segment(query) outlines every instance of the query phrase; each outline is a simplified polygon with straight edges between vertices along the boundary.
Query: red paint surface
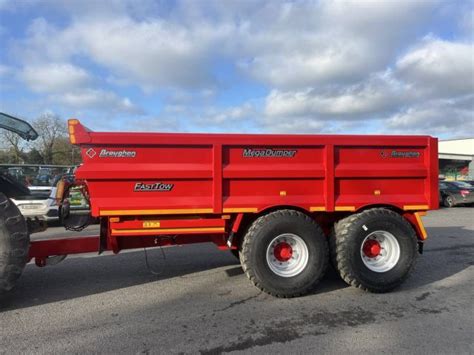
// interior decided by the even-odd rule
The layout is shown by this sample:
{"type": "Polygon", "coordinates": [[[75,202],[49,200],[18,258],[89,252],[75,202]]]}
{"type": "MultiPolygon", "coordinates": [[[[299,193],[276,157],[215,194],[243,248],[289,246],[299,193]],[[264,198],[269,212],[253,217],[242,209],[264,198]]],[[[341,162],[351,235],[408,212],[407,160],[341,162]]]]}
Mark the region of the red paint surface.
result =
{"type": "Polygon", "coordinates": [[[366,256],[370,258],[374,258],[378,256],[380,254],[381,250],[381,246],[379,242],[375,240],[368,240],[364,243],[363,247],[363,251],[366,256]]]}
{"type": "Polygon", "coordinates": [[[291,245],[285,242],[280,242],[282,243],[277,244],[274,249],[274,255],[277,260],[281,262],[285,262],[292,258],[293,252],[291,245]]]}

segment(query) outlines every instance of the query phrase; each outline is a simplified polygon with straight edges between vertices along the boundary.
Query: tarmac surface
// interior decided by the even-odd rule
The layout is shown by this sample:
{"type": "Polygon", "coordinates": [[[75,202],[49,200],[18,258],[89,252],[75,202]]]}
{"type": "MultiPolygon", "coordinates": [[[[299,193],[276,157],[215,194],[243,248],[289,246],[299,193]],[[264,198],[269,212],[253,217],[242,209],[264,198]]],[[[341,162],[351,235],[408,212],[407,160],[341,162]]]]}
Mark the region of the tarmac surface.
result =
{"type": "MultiPolygon", "coordinates": [[[[149,271],[143,250],[114,255],[86,255],[70,257],[56,266],[38,268],[33,264],[28,265],[16,288],[0,300],[0,353],[191,353],[216,354],[224,352],[294,354],[316,353],[415,354],[472,354],[474,327],[474,208],[458,207],[431,212],[424,219],[429,237],[413,275],[399,289],[387,294],[370,294],[348,286],[330,269],[313,295],[293,299],[278,299],[262,293],[251,284],[243,273],[237,260],[228,252],[224,252],[209,244],[164,248],[165,260],[160,249],[148,250],[149,271]]],[[[65,234],[63,228],[54,227],[34,238],[57,237],[65,234]]],[[[82,233],[94,233],[98,226],[93,226],[82,233]]]]}

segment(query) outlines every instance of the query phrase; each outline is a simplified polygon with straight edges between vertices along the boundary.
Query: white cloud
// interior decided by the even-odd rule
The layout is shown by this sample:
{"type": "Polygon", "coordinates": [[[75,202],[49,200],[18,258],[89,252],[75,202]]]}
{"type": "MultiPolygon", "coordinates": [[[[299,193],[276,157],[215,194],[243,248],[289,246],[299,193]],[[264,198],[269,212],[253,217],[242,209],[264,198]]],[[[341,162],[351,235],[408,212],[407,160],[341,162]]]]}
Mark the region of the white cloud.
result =
{"type": "Polygon", "coordinates": [[[70,31],[69,27],[64,29],[60,29],[51,24],[43,17],[33,19],[26,29],[26,37],[23,39],[19,39],[13,42],[10,51],[12,55],[18,63],[32,65],[38,65],[46,63],[66,63],[70,60],[72,55],[80,52],[79,44],[79,39],[73,31],[70,31]]]}
{"type": "Polygon", "coordinates": [[[29,59],[42,57],[57,61],[76,55],[87,55],[95,62],[111,71],[115,78],[137,84],[148,91],[165,87],[183,88],[187,89],[214,85],[216,81],[213,65],[216,58],[231,58],[242,69],[257,79],[280,89],[287,89],[341,82],[355,83],[371,72],[383,70],[392,59],[400,43],[415,31],[422,21],[419,15],[435,6],[435,2],[385,2],[377,3],[335,2],[317,2],[285,3],[271,2],[255,4],[238,3],[231,6],[233,12],[216,2],[194,7],[192,3],[179,4],[175,10],[170,12],[169,17],[131,16],[138,10],[129,3],[111,2],[111,11],[115,16],[109,16],[105,11],[73,6],[76,16],[71,24],[63,29],[54,28],[43,19],[38,19],[30,26],[28,39],[17,48],[18,54],[25,51],[29,59]]]}
{"type": "Polygon", "coordinates": [[[108,89],[98,88],[100,80],[91,73],[82,68],[70,63],[75,55],[87,55],[81,44],[81,37],[78,32],[69,28],[61,30],[51,25],[44,18],[38,18],[33,21],[27,31],[29,36],[26,40],[18,42],[13,48],[13,53],[16,57],[21,58],[20,62],[23,66],[17,77],[28,86],[34,92],[46,95],[45,100],[50,104],[60,105],[68,109],[83,109],[88,110],[92,109],[116,113],[142,113],[143,111],[134,104],[126,97],[121,97],[108,89]]]}
{"type": "Polygon", "coordinates": [[[165,106],[159,118],[165,122],[175,121],[180,124],[180,130],[188,130],[200,132],[248,132],[253,131],[258,124],[256,117],[262,114],[254,102],[245,102],[240,105],[225,107],[219,107],[205,104],[197,107],[187,104],[170,104],[165,106]]]}
{"type": "Polygon", "coordinates": [[[230,107],[223,109],[218,109],[214,107],[205,110],[200,120],[201,121],[209,124],[210,123],[216,125],[226,125],[234,122],[241,122],[246,119],[254,118],[257,111],[253,104],[247,102],[239,106],[230,107]]]}
{"type": "Polygon", "coordinates": [[[436,100],[413,106],[390,117],[386,122],[386,127],[385,132],[391,133],[414,134],[448,135],[454,137],[464,137],[471,136],[474,131],[474,95],[470,95],[456,100],[436,100]]]}
{"type": "Polygon", "coordinates": [[[53,93],[74,90],[87,84],[91,81],[90,75],[83,69],[67,63],[52,63],[50,64],[36,65],[24,67],[20,75],[21,79],[28,85],[31,90],[41,93],[53,93]]]}
{"type": "MultiPolygon", "coordinates": [[[[342,121],[375,120],[385,117],[391,117],[388,124],[391,129],[404,130],[409,133],[410,129],[425,132],[430,129],[434,132],[449,134],[450,123],[455,121],[465,126],[474,122],[474,107],[459,107],[465,102],[465,96],[474,93],[474,55],[472,43],[444,41],[430,37],[425,39],[397,60],[393,70],[371,75],[359,83],[350,85],[341,84],[330,86],[314,87],[297,90],[272,90],[266,98],[263,121],[267,124],[291,123],[297,131],[302,121],[315,123],[338,120],[342,121]],[[420,123],[426,124],[423,128],[420,123]]],[[[453,132],[458,128],[452,128],[453,132]]]]}
{"type": "Polygon", "coordinates": [[[282,91],[274,90],[266,97],[265,112],[267,116],[284,118],[294,116],[298,117],[313,116],[315,120],[358,118],[363,119],[371,118],[372,114],[393,109],[398,105],[413,99],[410,95],[407,87],[393,78],[391,71],[373,76],[364,82],[348,86],[340,86],[324,90],[309,89],[294,91],[282,91]]]}
{"type": "Polygon", "coordinates": [[[130,19],[118,19],[113,21],[97,21],[80,24],[75,28],[83,43],[85,49],[95,61],[114,71],[119,75],[127,77],[145,88],[157,88],[161,86],[174,87],[198,87],[205,83],[210,83],[212,75],[208,63],[211,47],[216,40],[222,36],[225,29],[206,26],[205,24],[191,31],[183,26],[158,20],[147,22],[136,22],[130,19]]]}
{"type": "Polygon", "coordinates": [[[102,90],[88,89],[75,91],[62,94],[58,94],[50,96],[50,100],[57,102],[69,107],[77,109],[81,109],[85,108],[90,109],[104,109],[110,112],[118,112],[141,113],[141,110],[134,105],[128,98],[122,98],[111,92],[102,90]]]}
{"type": "MultiPolygon", "coordinates": [[[[291,88],[309,86],[317,84],[329,84],[333,81],[351,81],[361,77],[367,72],[371,63],[369,58],[349,60],[349,58],[354,58],[357,51],[371,51],[364,43],[355,43],[345,44],[336,40],[329,46],[314,43],[308,45],[309,48],[304,51],[294,51],[294,53],[284,51],[276,52],[261,53],[249,62],[240,62],[240,68],[247,70],[256,78],[269,84],[275,87],[284,88],[291,88]]],[[[319,41],[327,43],[323,38],[319,41]]]]}
{"type": "Polygon", "coordinates": [[[182,24],[156,19],[145,21],[137,21],[125,16],[119,16],[114,18],[104,17],[80,18],[64,29],[59,29],[49,24],[42,18],[36,19],[28,29],[29,37],[15,46],[14,51],[16,57],[23,58],[30,63],[69,60],[75,56],[85,56],[110,72],[115,82],[133,83],[148,91],[165,87],[182,88],[196,88],[210,85],[214,81],[210,61],[218,42],[228,37],[226,26],[215,26],[203,23],[190,28],[182,24]]]}
{"type": "Polygon", "coordinates": [[[445,97],[469,94],[474,90],[474,48],[472,43],[449,42],[437,39],[428,38],[418,46],[398,60],[396,64],[396,69],[400,78],[406,82],[415,85],[417,89],[427,92],[427,95],[439,95],[445,97]]]}
{"type": "Polygon", "coordinates": [[[408,39],[426,19],[419,13],[424,13],[435,6],[435,2],[396,1],[372,2],[323,1],[315,2],[287,3],[283,6],[265,7],[254,15],[240,30],[243,34],[243,47],[250,58],[243,58],[240,65],[255,77],[279,89],[291,89],[319,85],[333,85],[337,83],[353,83],[361,80],[371,73],[385,69],[390,63],[402,42],[408,39]]]}
{"type": "Polygon", "coordinates": [[[47,94],[47,101],[51,104],[58,104],[70,109],[95,109],[117,113],[142,113],[142,110],[137,107],[126,97],[122,98],[113,92],[106,90],[93,88],[93,78],[87,71],[82,68],[66,63],[53,63],[49,64],[37,64],[24,67],[19,76],[24,83],[33,91],[42,94],[47,94]]]}

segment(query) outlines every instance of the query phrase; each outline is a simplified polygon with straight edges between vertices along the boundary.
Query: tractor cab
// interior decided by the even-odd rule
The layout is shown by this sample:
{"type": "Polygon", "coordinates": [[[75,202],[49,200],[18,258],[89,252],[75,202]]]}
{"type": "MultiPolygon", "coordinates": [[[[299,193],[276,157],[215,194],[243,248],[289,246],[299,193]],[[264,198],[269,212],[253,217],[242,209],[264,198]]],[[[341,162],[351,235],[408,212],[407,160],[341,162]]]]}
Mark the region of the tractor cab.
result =
{"type": "Polygon", "coordinates": [[[28,141],[32,141],[38,138],[38,133],[34,129],[29,123],[25,121],[10,115],[0,112],[0,128],[2,128],[13,132],[17,134],[24,139],[28,141]]]}
{"type": "MultiPolygon", "coordinates": [[[[0,129],[4,129],[15,133],[27,141],[32,141],[38,138],[38,134],[28,122],[7,114],[0,112],[0,129]]],[[[30,194],[29,189],[14,178],[20,172],[20,168],[14,168],[6,173],[0,173],[0,192],[11,198],[30,194]]]]}

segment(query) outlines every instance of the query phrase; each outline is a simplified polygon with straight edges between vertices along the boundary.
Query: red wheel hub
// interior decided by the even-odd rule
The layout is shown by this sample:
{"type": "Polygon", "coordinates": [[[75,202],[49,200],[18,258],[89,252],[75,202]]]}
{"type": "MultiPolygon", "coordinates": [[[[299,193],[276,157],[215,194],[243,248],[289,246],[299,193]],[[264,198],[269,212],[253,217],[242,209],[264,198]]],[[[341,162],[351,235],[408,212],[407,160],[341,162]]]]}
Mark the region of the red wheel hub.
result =
{"type": "Polygon", "coordinates": [[[366,256],[370,258],[373,258],[379,255],[381,251],[381,246],[379,242],[377,240],[369,239],[364,243],[363,247],[363,251],[366,256]]]}
{"type": "Polygon", "coordinates": [[[276,245],[274,249],[274,255],[277,260],[281,262],[285,262],[289,260],[292,256],[293,252],[291,245],[285,242],[281,242],[276,245]]]}

